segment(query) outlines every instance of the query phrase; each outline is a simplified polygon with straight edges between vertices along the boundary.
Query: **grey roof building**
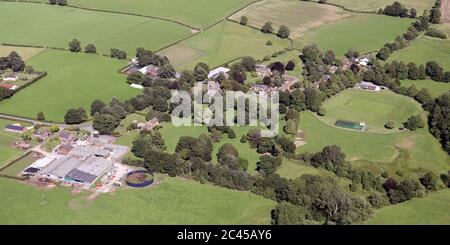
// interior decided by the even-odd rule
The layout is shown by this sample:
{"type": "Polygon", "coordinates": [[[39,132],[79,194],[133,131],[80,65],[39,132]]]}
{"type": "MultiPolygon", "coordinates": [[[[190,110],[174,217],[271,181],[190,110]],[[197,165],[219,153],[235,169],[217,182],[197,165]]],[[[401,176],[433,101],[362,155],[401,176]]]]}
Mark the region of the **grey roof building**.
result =
{"type": "Polygon", "coordinates": [[[71,151],[70,155],[73,156],[74,156],[80,159],[86,159],[91,156],[94,156],[106,158],[110,155],[111,152],[109,150],[100,148],[98,147],[88,145],[84,146],[82,145],[78,145],[71,151]]]}
{"type": "Polygon", "coordinates": [[[86,184],[91,184],[98,178],[108,171],[113,166],[113,162],[107,160],[100,157],[92,156],[86,160],[77,167],[69,172],[66,176],[66,178],[74,181],[86,184]]]}
{"type": "Polygon", "coordinates": [[[81,161],[73,157],[65,157],[55,161],[42,171],[41,175],[49,178],[56,179],[64,179],[67,174],[82,163],[81,161]]]}

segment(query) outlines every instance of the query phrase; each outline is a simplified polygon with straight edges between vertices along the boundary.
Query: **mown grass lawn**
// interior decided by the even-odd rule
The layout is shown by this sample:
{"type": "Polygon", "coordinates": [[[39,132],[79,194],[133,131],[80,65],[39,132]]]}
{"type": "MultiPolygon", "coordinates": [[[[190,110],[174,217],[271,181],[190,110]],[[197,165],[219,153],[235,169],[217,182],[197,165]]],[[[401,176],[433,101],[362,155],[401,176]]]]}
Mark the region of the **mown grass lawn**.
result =
{"type": "Polygon", "coordinates": [[[393,42],[396,36],[403,34],[412,21],[412,19],[396,18],[381,15],[365,14],[354,14],[354,15],[339,21],[318,27],[307,32],[298,40],[302,45],[313,44],[317,44],[323,50],[333,50],[337,56],[343,57],[344,53],[350,48],[354,48],[363,53],[370,52],[380,49],[386,42],[393,42]]]}
{"type": "Polygon", "coordinates": [[[47,71],[49,75],[20,91],[11,98],[0,102],[0,113],[4,113],[32,118],[36,118],[37,112],[43,111],[47,120],[60,122],[64,121],[64,116],[67,110],[71,108],[84,107],[89,115],[90,105],[95,99],[101,99],[108,104],[112,97],[117,97],[121,99],[129,98],[141,91],[130,87],[126,84],[126,77],[117,71],[128,63],[125,61],[108,58],[96,55],[82,54],[77,54],[61,51],[48,50],[37,55],[30,59],[27,63],[40,71],[47,71]]]}
{"type": "MultiPolygon", "coordinates": [[[[205,27],[233,12],[253,1],[254,0],[193,0],[189,1],[183,0],[130,0],[126,1],[120,0],[98,0],[94,1],[90,0],[71,0],[69,5],[93,9],[116,11],[125,13],[138,14],[148,16],[153,16],[163,18],[180,22],[200,28],[205,27]]],[[[49,2],[46,0],[38,0],[42,2],[49,2]]]]}
{"type": "Polygon", "coordinates": [[[24,152],[24,151],[17,149],[11,147],[11,146],[16,140],[20,140],[20,134],[13,133],[7,132],[4,131],[6,125],[11,124],[20,123],[25,126],[29,126],[31,125],[20,122],[12,121],[8,120],[0,119],[0,167],[1,167],[9,161],[12,160],[20,155],[20,154],[24,152]]]}
{"type": "Polygon", "coordinates": [[[410,116],[422,114],[422,109],[420,104],[410,98],[396,94],[390,91],[385,90],[378,92],[373,92],[354,89],[350,89],[344,91],[338,95],[331,98],[324,103],[323,108],[326,109],[326,116],[319,118],[323,121],[330,125],[334,125],[337,120],[343,120],[352,121],[357,123],[361,122],[365,122],[369,132],[392,132],[399,131],[395,129],[389,130],[383,127],[390,120],[394,121],[397,128],[402,126],[410,116]]]}
{"type": "Polygon", "coordinates": [[[0,43],[6,43],[28,45],[37,45],[49,47],[68,48],[69,41],[76,38],[82,42],[83,49],[89,43],[93,43],[97,48],[97,52],[104,54],[109,54],[111,48],[117,48],[126,51],[129,57],[134,56],[136,48],[143,47],[153,50],[161,48],[190,34],[189,28],[170,22],[141,17],[83,10],[72,8],[40,4],[20,3],[12,3],[0,2],[0,28],[8,31],[8,35],[0,35],[0,43]]]}
{"type": "Polygon", "coordinates": [[[160,183],[153,187],[142,189],[132,189],[128,188],[120,190],[112,194],[103,194],[93,201],[87,201],[88,192],[75,195],[67,189],[59,188],[51,190],[44,190],[8,179],[0,178],[0,192],[3,196],[0,200],[0,224],[7,224],[270,224],[270,210],[275,207],[275,202],[247,192],[236,191],[196,182],[177,178],[170,178],[159,175],[155,179],[160,183]],[[41,205],[43,195],[46,199],[46,203],[41,205]]]}
{"type": "Polygon", "coordinates": [[[274,52],[283,50],[291,45],[288,40],[279,38],[274,35],[264,34],[257,30],[242,26],[236,23],[229,21],[224,21],[209,29],[182,42],[161,51],[159,53],[168,57],[177,70],[192,69],[199,62],[204,62],[212,68],[221,65],[239,57],[248,56],[252,56],[256,59],[261,59],[267,55],[271,56],[274,52]],[[269,39],[274,44],[270,46],[266,45],[269,39]]]}
{"type": "Polygon", "coordinates": [[[450,91],[450,83],[437,82],[429,79],[427,80],[402,80],[401,82],[402,86],[407,87],[414,85],[418,89],[427,88],[432,96],[434,97],[438,97],[438,96],[443,94],[446,92],[450,91]]]}
{"type": "Polygon", "coordinates": [[[418,198],[396,205],[385,207],[375,211],[373,218],[372,218],[365,223],[372,225],[450,225],[450,190],[446,189],[438,192],[428,194],[422,198],[418,198]]]}
{"type": "Polygon", "coordinates": [[[427,129],[422,129],[415,131],[406,131],[401,133],[385,134],[374,133],[353,131],[339,128],[325,124],[310,112],[302,112],[300,118],[300,127],[306,134],[305,140],[307,144],[296,148],[300,152],[316,152],[321,150],[328,145],[336,145],[340,146],[350,161],[368,161],[374,163],[380,163],[383,168],[385,163],[390,163],[396,159],[399,154],[398,148],[405,150],[407,154],[403,167],[413,172],[420,171],[420,168],[427,169],[439,173],[443,173],[447,171],[450,166],[450,158],[442,149],[438,141],[429,133],[427,129]]]}

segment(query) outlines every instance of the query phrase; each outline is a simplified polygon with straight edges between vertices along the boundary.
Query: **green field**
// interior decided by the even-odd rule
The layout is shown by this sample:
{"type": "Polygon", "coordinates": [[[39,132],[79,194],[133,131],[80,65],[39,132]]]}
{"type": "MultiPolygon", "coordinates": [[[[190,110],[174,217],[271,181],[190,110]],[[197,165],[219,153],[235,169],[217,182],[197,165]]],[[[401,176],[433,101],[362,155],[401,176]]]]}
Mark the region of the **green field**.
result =
{"type": "Polygon", "coordinates": [[[62,122],[66,111],[70,108],[82,106],[88,111],[93,100],[101,99],[108,103],[113,96],[123,99],[131,97],[140,91],[130,87],[125,83],[126,77],[118,73],[119,69],[126,65],[126,61],[113,59],[95,55],[83,54],[77,54],[61,51],[55,51],[51,50],[40,53],[29,60],[28,64],[33,66],[36,70],[49,72],[47,76],[17,93],[10,99],[0,102],[0,113],[4,113],[28,117],[35,118],[38,112],[43,111],[47,120],[62,122]]]}
{"type": "Polygon", "coordinates": [[[284,159],[282,165],[278,168],[277,173],[278,174],[282,177],[289,179],[294,179],[301,176],[305,174],[317,175],[321,174],[320,170],[315,168],[311,166],[303,165],[304,164],[294,162],[294,160],[288,159],[284,159]]]}
{"type": "Polygon", "coordinates": [[[395,37],[404,33],[412,21],[411,19],[407,19],[395,18],[387,16],[368,14],[355,14],[352,16],[336,22],[327,24],[307,32],[299,40],[300,44],[318,44],[322,50],[332,49],[338,56],[342,56],[349,48],[354,48],[364,53],[377,50],[387,42],[391,42],[394,41],[395,37]]]}
{"type": "Polygon", "coordinates": [[[392,132],[397,130],[389,130],[384,128],[384,125],[391,120],[395,122],[397,127],[402,127],[402,125],[410,116],[420,114],[422,110],[420,104],[413,100],[405,96],[398,95],[390,91],[373,92],[354,89],[346,90],[338,95],[331,98],[324,103],[323,108],[325,108],[327,113],[325,117],[320,117],[320,119],[330,125],[334,125],[337,120],[341,120],[357,122],[365,122],[369,132],[392,132]]]}
{"type": "Polygon", "coordinates": [[[366,223],[373,225],[450,225],[450,191],[449,189],[429,194],[423,198],[418,198],[396,205],[386,207],[375,211],[374,216],[366,223]]]}
{"type": "MultiPolygon", "coordinates": [[[[11,124],[19,123],[19,122],[1,119],[0,120],[0,167],[1,167],[9,161],[14,159],[24,152],[24,151],[12,148],[11,146],[15,141],[20,139],[20,134],[13,133],[7,132],[4,131],[6,125],[11,124]]],[[[29,124],[21,123],[20,121],[20,124],[26,126],[30,126],[29,124]]]]}
{"type": "Polygon", "coordinates": [[[28,155],[21,159],[16,162],[2,171],[0,173],[3,174],[11,176],[20,176],[20,173],[35,161],[32,155],[33,154],[28,154],[28,155]]]}
{"type": "Polygon", "coordinates": [[[0,57],[4,57],[9,55],[12,51],[16,51],[22,58],[22,59],[26,61],[27,60],[43,51],[43,49],[39,48],[22,47],[12,46],[6,46],[0,45],[0,57]]]}
{"type": "Polygon", "coordinates": [[[60,188],[49,190],[44,190],[10,180],[0,178],[0,192],[3,196],[0,200],[0,224],[7,224],[270,224],[270,210],[275,206],[275,202],[247,192],[236,191],[196,182],[177,178],[170,178],[159,175],[155,179],[160,183],[153,187],[142,189],[125,189],[117,191],[113,194],[103,194],[94,200],[87,200],[88,193],[72,194],[68,189],[60,188]],[[46,197],[47,202],[41,205],[42,195],[46,197]]]}
{"type": "Polygon", "coordinates": [[[280,39],[273,35],[266,35],[257,30],[252,29],[229,21],[223,21],[208,30],[161,51],[160,54],[167,56],[178,70],[191,69],[199,62],[204,62],[212,68],[221,65],[239,57],[246,56],[252,56],[257,59],[261,59],[267,55],[271,55],[275,52],[283,49],[289,47],[289,41],[285,39],[280,39]],[[266,43],[269,39],[273,42],[273,46],[267,46],[266,43]]]}
{"type": "Polygon", "coordinates": [[[69,41],[75,38],[81,41],[83,49],[89,43],[93,43],[97,48],[97,52],[105,54],[109,54],[111,48],[117,48],[126,51],[129,56],[133,56],[137,47],[143,47],[153,50],[160,48],[170,43],[178,40],[190,34],[190,29],[168,21],[154,20],[148,18],[83,10],[71,8],[47,5],[23,3],[12,3],[0,2],[0,28],[8,31],[7,35],[0,35],[0,43],[7,43],[27,45],[37,45],[62,48],[68,48],[69,41]]]}
{"type": "MultiPolygon", "coordinates": [[[[394,2],[391,0],[363,0],[365,1],[359,0],[329,0],[328,3],[340,5],[352,10],[361,11],[372,11],[376,12],[379,8],[383,8],[388,5],[392,4],[394,2]]],[[[433,5],[435,1],[433,0],[396,0],[408,8],[416,8],[418,14],[423,13],[423,10],[430,10],[433,5]]]]}
{"type": "Polygon", "coordinates": [[[450,83],[437,82],[432,80],[402,80],[401,82],[402,86],[407,87],[414,85],[418,88],[417,89],[427,88],[430,92],[433,97],[437,97],[442,94],[448,91],[450,91],[450,83]]]}
{"type": "Polygon", "coordinates": [[[396,167],[392,163],[399,155],[399,149],[403,149],[406,153],[404,165],[398,167],[413,171],[420,171],[420,168],[428,169],[437,173],[443,173],[447,171],[450,166],[450,157],[442,150],[441,146],[435,138],[429,133],[427,129],[420,129],[414,132],[408,131],[400,133],[384,134],[364,132],[360,132],[337,128],[322,123],[316,116],[309,112],[302,112],[300,119],[300,128],[305,131],[306,135],[305,140],[307,144],[297,148],[299,152],[316,152],[321,150],[325,146],[334,144],[340,146],[346,154],[348,160],[353,161],[364,161],[367,165],[372,164],[377,164],[377,169],[382,168],[390,170],[391,166],[396,167]]]}
{"type": "Polygon", "coordinates": [[[351,13],[334,6],[304,2],[296,0],[264,0],[253,4],[230,17],[231,20],[240,21],[241,16],[246,16],[248,19],[248,25],[258,28],[260,28],[268,21],[272,22],[275,30],[278,30],[279,25],[286,25],[290,30],[290,37],[295,38],[300,36],[307,31],[311,29],[316,28],[328,23],[334,22],[351,15],[351,13]]]}
{"type": "MultiPolygon", "coordinates": [[[[200,28],[205,27],[246,5],[255,0],[216,0],[212,1],[208,0],[193,0],[189,1],[183,0],[125,0],[127,1],[119,0],[71,0],[68,5],[86,8],[112,11],[149,16],[153,16],[170,20],[173,20],[200,28]]],[[[49,2],[46,0],[38,0],[44,2],[49,2]]]]}

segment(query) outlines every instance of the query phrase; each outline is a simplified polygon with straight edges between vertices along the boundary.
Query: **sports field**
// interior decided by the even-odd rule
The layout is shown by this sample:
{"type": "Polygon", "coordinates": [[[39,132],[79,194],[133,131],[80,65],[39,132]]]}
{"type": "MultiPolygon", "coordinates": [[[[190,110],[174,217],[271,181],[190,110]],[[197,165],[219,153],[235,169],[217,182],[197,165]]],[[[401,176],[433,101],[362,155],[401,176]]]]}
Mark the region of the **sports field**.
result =
{"type": "Polygon", "coordinates": [[[178,178],[170,178],[158,175],[155,180],[159,183],[155,186],[143,189],[124,189],[111,194],[104,194],[93,200],[87,200],[88,193],[73,194],[67,189],[61,188],[50,190],[43,190],[11,180],[0,178],[0,192],[3,196],[0,200],[0,224],[7,224],[270,224],[270,211],[275,206],[275,202],[247,192],[236,191],[178,178]],[[46,197],[46,202],[42,203],[42,196],[46,197]]]}
{"type": "Polygon", "coordinates": [[[334,22],[351,15],[351,13],[335,6],[319,4],[294,0],[276,0],[274,1],[264,0],[253,4],[230,17],[231,19],[239,22],[242,16],[246,16],[248,19],[248,25],[258,28],[260,28],[268,21],[272,22],[276,32],[280,25],[286,25],[291,31],[290,37],[295,38],[300,36],[307,31],[311,29],[316,28],[328,23],[334,22]]]}
{"type": "Polygon", "coordinates": [[[311,30],[305,33],[299,40],[300,44],[318,44],[321,49],[325,50],[332,49],[337,55],[342,57],[345,52],[350,48],[354,48],[364,53],[377,50],[387,42],[392,42],[396,36],[403,34],[412,21],[411,19],[399,18],[395,18],[381,15],[365,14],[355,14],[352,16],[341,20],[337,22],[330,23],[311,30]]]}
{"type": "MultiPolygon", "coordinates": [[[[4,131],[6,125],[11,124],[19,123],[19,122],[13,121],[8,120],[0,119],[0,167],[1,167],[9,161],[14,159],[24,152],[24,151],[12,148],[11,146],[15,141],[20,139],[20,134],[12,133],[4,131]]],[[[25,126],[29,126],[28,124],[22,123],[20,122],[21,124],[25,126]]]]}
{"type": "Polygon", "coordinates": [[[438,141],[429,133],[427,129],[420,129],[416,131],[406,131],[401,133],[385,134],[353,131],[344,129],[336,128],[323,123],[316,116],[309,112],[302,112],[300,118],[300,129],[304,131],[306,135],[305,139],[306,144],[297,148],[299,152],[316,152],[321,150],[328,145],[337,145],[341,147],[346,154],[349,161],[358,161],[362,160],[374,163],[380,163],[382,168],[386,163],[390,163],[398,157],[399,153],[398,148],[405,150],[407,154],[404,167],[412,171],[419,171],[420,168],[428,169],[439,173],[447,171],[450,163],[450,158],[442,149],[438,141]]]}
{"type": "Polygon", "coordinates": [[[95,55],[83,54],[75,54],[63,51],[48,50],[37,55],[28,61],[28,64],[33,66],[36,70],[49,72],[47,76],[28,87],[22,90],[9,99],[0,102],[0,113],[4,113],[33,118],[35,118],[39,111],[43,111],[47,120],[62,122],[65,114],[68,109],[82,106],[88,111],[93,100],[101,99],[108,103],[113,96],[123,99],[131,97],[141,91],[132,88],[127,85],[125,81],[125,76],[118,73],[119,69],[126,65],[126,61],[113,59],[95,55]]]}
{"type": "Polygon", "coordinates": [[[450,225],[450,190],[446,189],[438,192],[428,194],[423,198],[418,198],[396,205],[385,207],[374,212],[374,217],[368,220],[367,224],[374,225],[450,225]]]}
{"type": "MultiPolygon", "coordinates": [[[[188,1],[184,0],[129,0],[125,1],[121,0],[71,0],[68,5],[93,9],[114,11],[133,14],[163,18],[180,22],[200,28],[206,27],[208,25],[243,7],[255,0],[192,0],[188,1]]],[[[42,2],[49,2],[46,0],[38,0],[42,2]]]]}
{"type": "Polygon", "coordinates": [[[37,54],[43,51],[43,49],[39,48],[22,47],[12,46],[8,46],[0,45],[0,57],[4,57],[9,55],[12,51],[16,51],[22,58],[25,61],[37,54]]]}
{"type": "MultiPolygon", "coordinates": [[[[388,5],[392,4],[394,2],[391,0],[363,0],[365,1],[357,0],[328,0],[328,3],[340,5],[352,10],[363,11],[372,11],[376,12],[379,8],[383,8],[388,5]]],[[[396,0],[403,5],[408,8],[416,8],[418,14],[423,13],[423,10],[430,10],[433,5],[435,1],[433,0],[396,0]]]]}
{"type": "Polygon", "coordinates": [[[401,82],[402,86],[407,87],[412,86],[410,85],[415,85],[417,89],[427,88],[433,97],[437,97],[442,94],[448,91],[450,91],[450,83],[437,82],[432,80],[402,80],[401,82]]]}
{"type": "Polygon", "coordinates": [[[405,96],[398,95],[390,91],[385,90],[378,92],[372,92],[354,89],[346,90],[338,95],[333,97],[325,102],[323,106],[326,110],[326,116],[319,118],[323,121],[332,126],[338,120],[352,121],[357,123],[361,122],[365,122],[369,132],[391,132],[397,130],[389,130],[384,128],[384,125],[391,120],[395,122],[397,127],[401,127],[403,123],[407,121],[410,116],[420,114],[422,110],[420,104],[413,100],[405,96]]]}
{"type": "Polygon", "coordinates": [[[289,41],[285,39],[281,39],[273,35],[266,35],[257,30],[242,26],[230,21],[223,21],[208,30],[161,51],[159,54],[167,56],[178,70],[191,69],[199,62],[204,62],[212,68],[221,65],[234,59],[244,56],[252,56],[256,59],[261,59],[267,55],[272,55],[274,52],[282,50],[290,45],[289,41]],[[273,45],[269,46],[265,44],[269,40],[273,41],[273,45]]]}
{"type": "Polygon", "coordinates": [[[97,52],[107,54],[109,54],[111,48],[117,48],[126,51],[130,57],[134,55],[137,47],[144,47],[153,50],[160,48],[170,43],[178,40],[190,34],[190,29],[168,21],[154,20],[142,17],[83,10],[72,8],[40,4],[0,2],[0,29],[8,30],[7,35],[0,35],[0,43],[6,43],[28,45],[36,45],[61,48],[68,48],[69,41],[75,38],[81,41],[83,49],[89,43],[93,43],[97,48],[97,52]]]}

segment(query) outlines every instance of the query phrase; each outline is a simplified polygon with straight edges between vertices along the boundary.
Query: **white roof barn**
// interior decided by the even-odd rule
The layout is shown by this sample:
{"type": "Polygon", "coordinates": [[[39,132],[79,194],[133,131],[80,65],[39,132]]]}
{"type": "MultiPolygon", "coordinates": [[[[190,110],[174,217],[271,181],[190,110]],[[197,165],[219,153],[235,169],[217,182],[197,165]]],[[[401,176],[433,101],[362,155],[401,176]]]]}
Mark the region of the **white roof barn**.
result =
{"type": "Polygon", "coordinates": [[[224,73],[226,75],[230,70],[230,69],[223,67],[218,67],[218,68],[211,70],[208,75],[208,78],[216,78],[220,73],[224,73]]]}

